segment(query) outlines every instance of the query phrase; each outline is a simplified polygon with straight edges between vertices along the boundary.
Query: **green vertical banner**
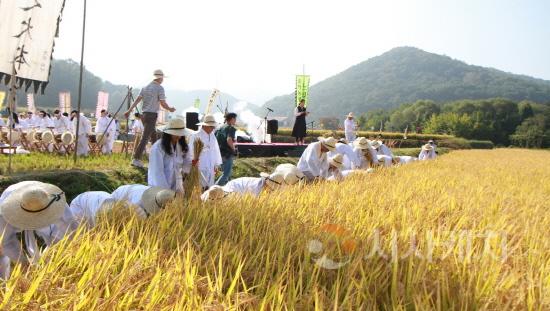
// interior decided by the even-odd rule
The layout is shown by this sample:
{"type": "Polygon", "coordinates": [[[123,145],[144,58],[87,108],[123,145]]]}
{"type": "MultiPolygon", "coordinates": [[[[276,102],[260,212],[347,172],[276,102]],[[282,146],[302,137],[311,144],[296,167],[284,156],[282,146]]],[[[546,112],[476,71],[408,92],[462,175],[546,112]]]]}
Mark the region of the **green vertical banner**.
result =
{"type": "Polygon", "coordinates": [[[295,95],[296,95],[295,99],[296,105],[297,107],[299,103],[303,98],[305,101],[305,107],[307,107],[309,101],[308,98],[309,88],[310,76],[308,75],[297,75],[296,78],[296,90],[295,95]]]}
{"type": "Polygon", "coordinates": [[[197,98],[196,100],[195,98],[194,104],[194,108],[199,109],[200,109],[200,107],[201,103],[199,98],[197,98]]]}

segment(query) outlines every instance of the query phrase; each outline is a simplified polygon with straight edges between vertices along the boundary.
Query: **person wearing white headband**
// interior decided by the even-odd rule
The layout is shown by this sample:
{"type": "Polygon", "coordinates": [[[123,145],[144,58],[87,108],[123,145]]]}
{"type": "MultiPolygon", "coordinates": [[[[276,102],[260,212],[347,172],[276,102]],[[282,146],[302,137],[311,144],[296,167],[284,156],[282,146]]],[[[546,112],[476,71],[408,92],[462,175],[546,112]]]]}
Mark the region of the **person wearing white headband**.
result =
{"type": "Polygon", "coordinates": [[[69,231],[74,230],[73,216],[68,209],[64,192],[59,188],[50,184],[34,181],[25,181],[9,186],[0,197],[0,278],[7,279],[10,274],[10,268],[9,261],[18,262],[26,265],[37,261],[41,255],[40,246],[49,246],[60,240],[69,231]]]}
{"type": "Polygon", "coordinates": [[[134,208],[139,217],[146,218],[163,210],[167,204],[174,200],[176,196],[176,192],[168,189],[164,189],[157,187],[152,187],[139,184],[134,184],[130,185],[123,185],[116,189],[111,195],[112,198],[118,201],[124,201],[134,208]]]}
{"type": "Polygon", "coordinates": [[[322,173],[328,171],[329,166],[327,153],[336,150],[336,139],[332,137],[325,138],[319,137],[317,142],[309,144],[301,156],[297,165],[298,169],[300,169],[310,182],[317,178],[322,178],[322,173]]]}
{"type": "Polygon", "coordinates": [[[177,117],[170,120],[163,130],[162,137],[153,144],[150,151],[148,173],[148,185],[173,190],[183,195],[183,173],[189,173],[192,163],[192,159],[186,139],[188,131],[185,126],[185,121],[181,118],[177,117]]]}
{"type": "Polygon", "coordinates": [[[202,122],[197,124],[201,126],[198,132],[192,135],[189,142],[189,151],[192,156],[194,153],[194,141],[199,138],[204,144],[204,146],[198,162],[199,169],[201,173],[201,184],[204,189],[206,189],[215,184],[215,176],[219,168],[223,163],[220,150],[216,136],[215,136],[214,131],[218,125],[213,115],[205,115],[202,122]]]}
{"type": "Polygon", "coordinates": [[[284,183],[284,174],[280,172],[276,172],[271,174],[261,173],[259,178],[249,177],[243,177],[231,180],[222,188],[225,192],[238,194],[242,195],[249,194],[253,196],[257,197],[264,191],[271,191],[279,189],[284,183]]]}
{"type": "Polygon", "coordinates": [[[428,160],[435,159],[437,156],[435,150],[435,148],[429,143],[422,146],[418,159],[419,160],[423,161],[424,160],[428,160]]]}

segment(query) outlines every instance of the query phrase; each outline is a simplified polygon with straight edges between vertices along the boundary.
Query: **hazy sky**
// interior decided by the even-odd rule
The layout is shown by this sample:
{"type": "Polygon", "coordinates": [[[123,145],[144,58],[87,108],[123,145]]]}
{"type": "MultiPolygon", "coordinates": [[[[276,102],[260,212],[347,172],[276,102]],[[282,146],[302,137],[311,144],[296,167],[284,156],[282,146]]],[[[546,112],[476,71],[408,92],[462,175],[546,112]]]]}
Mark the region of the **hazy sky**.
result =
{"type": "MultiPolygon", "coordinates": [[[[85,57],[86,67],[101,77],[115,83],[139,87],[147,83],[153,70],[161,67],[170,78],[165,81],[166,89],[209,89],[216,87],[239,98],[260,104],[276,95],[291,93],[294,88],[294,75],[302,72],[303,63],[314,84],[351,66],[398,46],[414,46],[430,52],[447,55],[471,64],[485,66],[550,80],[550,1],[521,0],[403,1],[390,0],[369,1],[327,1],[279,0],[275,1],[211,0],[186,1],[168,0],[89,0],[88,7],[85,57]]],[[[79,59],[83,0],[67,0],[54,57],[79,59]]]]}

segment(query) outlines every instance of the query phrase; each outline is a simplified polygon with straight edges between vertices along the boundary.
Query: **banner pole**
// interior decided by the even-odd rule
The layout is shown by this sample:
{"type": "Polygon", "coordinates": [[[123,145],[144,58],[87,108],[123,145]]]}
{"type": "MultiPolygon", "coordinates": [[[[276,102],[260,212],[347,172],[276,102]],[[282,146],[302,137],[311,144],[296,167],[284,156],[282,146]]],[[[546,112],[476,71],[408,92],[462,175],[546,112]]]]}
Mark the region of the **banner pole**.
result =
{"type": "Polygon", "coordinates": [[[16,95],[17,97],[16,88],[16,75],[15,62],[14,60],[10,82],[8,100],[9,113],[8,118],[9,128],[8,139],[10,147],[7,151],[9,151],[8,158],[8,174],[12,174],[12,154],[13,150],[11,147],[13,147],[13,136],[12,132],[15,126],[14,121],[13,114],[15,110],[14,108],[16,105],[16,95]]]}
{"type": "Polygon", "coordinates": [[[80,120],[81,108],[82,90],[83,78],[84,62],[85,38],[86,18],[87,0],[84,0],[83,17],[82,35],[81,46],[80,72],[79,77],[78,102],[77,100],[77,116],[76,131],[76,135],[74,155],[73,162],[76,167],[77,161],[77,154],[79,139],[79,130],[80,120]]]}

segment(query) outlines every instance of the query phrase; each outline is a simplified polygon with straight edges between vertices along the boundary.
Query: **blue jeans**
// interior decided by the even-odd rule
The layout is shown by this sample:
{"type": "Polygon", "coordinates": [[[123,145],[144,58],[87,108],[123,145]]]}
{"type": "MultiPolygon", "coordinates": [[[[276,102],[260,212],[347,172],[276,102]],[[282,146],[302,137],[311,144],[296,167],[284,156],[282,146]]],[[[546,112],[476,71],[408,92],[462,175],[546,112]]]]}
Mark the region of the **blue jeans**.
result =
{"type": "Polygon", "coordinates": [[[233,165],[234,157],[233,155],[227,157],[223,156],[222,159],[222,176],[217,180],[216,184],[222,186],[224,186],[230,180],[232,173],[232,169],[233,165]]]}

